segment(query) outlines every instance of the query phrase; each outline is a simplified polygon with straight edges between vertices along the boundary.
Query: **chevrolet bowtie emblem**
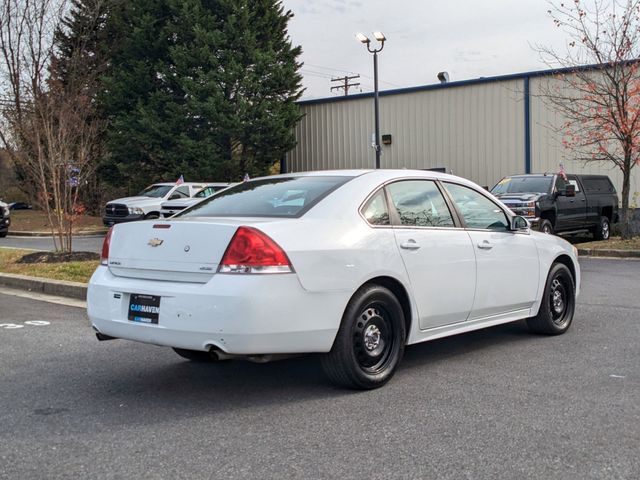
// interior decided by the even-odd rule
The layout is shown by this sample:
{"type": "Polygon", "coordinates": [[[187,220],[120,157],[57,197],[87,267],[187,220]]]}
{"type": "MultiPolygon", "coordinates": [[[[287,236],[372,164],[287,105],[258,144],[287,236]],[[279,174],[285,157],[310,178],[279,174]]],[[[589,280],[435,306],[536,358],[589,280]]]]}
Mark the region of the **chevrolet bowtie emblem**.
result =
{"type": "Polygon", "coordinates": [[[163,242],[163,240],[156,238],[152,238],[154,239],[149,240],[148,245],[152,247],[156,247],[160,246],[163,242]]]}

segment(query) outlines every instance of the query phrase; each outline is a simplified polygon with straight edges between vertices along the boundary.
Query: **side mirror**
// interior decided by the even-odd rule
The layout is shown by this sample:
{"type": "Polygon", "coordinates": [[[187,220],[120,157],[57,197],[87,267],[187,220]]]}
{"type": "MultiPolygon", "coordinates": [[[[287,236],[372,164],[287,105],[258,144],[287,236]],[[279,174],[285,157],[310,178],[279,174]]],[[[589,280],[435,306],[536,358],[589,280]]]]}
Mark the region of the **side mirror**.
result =
{"type": "Polygon", "coordinates": [[[512,217],[511,221],[510,230],[515,231],[525,231],[529,230],[530,226],[529,223],[526,218],[525,218],[521,216],[514,216],[516,217],[512,217]]]}
{"type": "Polygon", "coordinates": [[[572,184],[567,184],[565,188],[565,196],[570,197],[575,197],[576,193],[576,186],[572,184]]]}

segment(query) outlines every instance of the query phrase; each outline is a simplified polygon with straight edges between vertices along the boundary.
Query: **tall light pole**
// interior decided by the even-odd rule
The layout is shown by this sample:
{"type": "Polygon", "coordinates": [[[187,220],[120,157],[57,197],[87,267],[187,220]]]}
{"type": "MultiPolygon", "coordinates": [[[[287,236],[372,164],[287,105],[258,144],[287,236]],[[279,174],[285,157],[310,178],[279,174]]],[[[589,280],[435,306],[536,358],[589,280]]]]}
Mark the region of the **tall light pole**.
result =
{"type": "Polygon", "coordinates": [[[377,54],[383,50],[386,38],[382,32],[374,32],[373,36],[380,44],[379,48],[373,49],[371,47],[371,40],[365,35],[359,32],[356,36],[357,39],[366,46],[368,51],[373,54],[374,62],[374,98],[375,132],[375,145],[374,145],[376,156],[375,168],[379,170],[380,166],[381,149],[380,142],[379,117],[379,101],[378,78],[378,65],[377,54]]]}

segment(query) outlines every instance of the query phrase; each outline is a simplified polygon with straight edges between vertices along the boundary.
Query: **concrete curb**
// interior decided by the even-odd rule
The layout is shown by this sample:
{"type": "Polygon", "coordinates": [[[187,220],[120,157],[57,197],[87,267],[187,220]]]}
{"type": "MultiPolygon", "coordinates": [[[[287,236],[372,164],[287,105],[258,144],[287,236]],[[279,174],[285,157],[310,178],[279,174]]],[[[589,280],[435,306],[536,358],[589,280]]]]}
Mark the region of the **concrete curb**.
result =
{"type": "MultiPolygon", "coordinates": [[[[51,232],[41,232],[19,231],[9,231],[9,237],[47,237],[51,238],[51,232]]],[[[106,235],[108,229],[100,229],[102,230],[86,231],[81,231],[73,234],[74,237],[97,236],[100,235],[106,235]]]]}
{"type": "Polygon", "coordinates": [[[65,297],[82,300],[86,300],[88,285],[83,283],[47,279],[36,277],[3,273],[0,273],[0,284],[7,287],[31,291],[45,294],[65,297]]]}
{"type": "Polygon", "coordinates": [[[580,256],[606,257],[619,258],[640,258],[640,250],[624,250],[602,249],[584,249],[578,248],[578,252],[580,256]]]}

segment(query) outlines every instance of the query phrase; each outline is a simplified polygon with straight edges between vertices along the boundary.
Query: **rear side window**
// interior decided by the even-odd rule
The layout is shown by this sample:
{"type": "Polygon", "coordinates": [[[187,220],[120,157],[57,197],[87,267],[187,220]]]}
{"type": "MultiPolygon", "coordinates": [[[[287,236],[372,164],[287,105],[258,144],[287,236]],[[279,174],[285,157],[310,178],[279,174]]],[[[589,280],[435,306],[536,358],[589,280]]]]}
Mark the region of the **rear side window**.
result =
{"type": "Polygon", "coordinates": [[[608,177],[583,177],[582,182],[587,193],[615,193],[615,189],[613,185],[608,177]]]}
{"type": "Polygon", "coordinates": [[[450,212],[441,193],[433,181],[417,180],[419,181],[408,180],[392,183],[387,187],[393,203],[399,215],[402,225],[421,227],[453,227],[454,223],[450,212]]]}
{"type": "Polygon", "coordinates": [[[390,219],[385,196],[383,191],[381,190],[370,199],[362,210],[362,213],[366,220],[372,225],[390,225],[390,219]]]}
{"type": "Polygon", "coordinates": [[[331,192],[351,179],[353,177],[337,176],[309,176],[307,177],[289,177],[269,178],[241,183],[217,194],[186,210],[178,216],[183,217],[195,216],[200,217],[287,217],[295,218],[302,215],[331,192]]]}

